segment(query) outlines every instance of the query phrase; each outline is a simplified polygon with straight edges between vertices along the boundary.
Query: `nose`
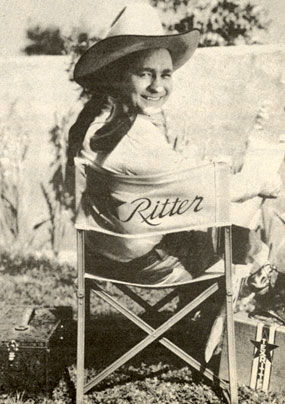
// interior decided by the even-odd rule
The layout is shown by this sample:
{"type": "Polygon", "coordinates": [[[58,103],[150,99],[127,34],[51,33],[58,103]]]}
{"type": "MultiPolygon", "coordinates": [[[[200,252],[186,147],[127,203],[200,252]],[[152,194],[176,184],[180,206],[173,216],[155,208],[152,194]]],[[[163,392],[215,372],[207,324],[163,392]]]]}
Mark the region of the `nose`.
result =
{"type": "Polygon", "coordinates": [[[149,86],[149,90],[152,92],[157,93],[163,92],[164,88],[162,84],[161,79],[158,77],[154,77],[156,78],[153,78],[149,86]]]}

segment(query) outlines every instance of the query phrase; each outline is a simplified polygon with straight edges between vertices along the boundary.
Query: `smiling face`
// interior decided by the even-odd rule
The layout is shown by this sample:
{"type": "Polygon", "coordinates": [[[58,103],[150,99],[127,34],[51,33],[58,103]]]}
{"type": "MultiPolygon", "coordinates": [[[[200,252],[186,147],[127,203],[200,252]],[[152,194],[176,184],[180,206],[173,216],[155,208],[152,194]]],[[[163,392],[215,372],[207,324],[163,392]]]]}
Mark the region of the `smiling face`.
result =
{"type": "Polygon", "coordinates": [[[137,53],[129,65],[122,82],[120,86],[125,101],[134,112],[145,114],[149,114],[161,108],[167,100],[172,91],[172,78],[173,66],[171,57],[169,51],[165,49],[149,49],[137,53]]]}

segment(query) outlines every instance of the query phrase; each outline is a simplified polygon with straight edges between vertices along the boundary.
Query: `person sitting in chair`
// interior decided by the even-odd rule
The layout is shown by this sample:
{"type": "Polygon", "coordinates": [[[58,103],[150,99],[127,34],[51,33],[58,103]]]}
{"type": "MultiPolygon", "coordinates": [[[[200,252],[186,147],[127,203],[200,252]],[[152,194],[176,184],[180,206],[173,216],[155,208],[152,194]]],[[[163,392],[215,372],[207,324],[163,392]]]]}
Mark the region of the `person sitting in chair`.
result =
{"type": "MultiPolygon", "coordinates": [[[[94,45],[82,56],[76,65],[74,75],[75,81],[92,93],[92,97],[79,116],[77,121],[71,129],[69,139],[68,163],[72,167],[74,156],[79,156],[112,173],[133,176],[146,176],[177,171],[200,164],[196,157],[186,158],[174,149],[169,136],[167,118],[163,108],[173,90],[173,74],[190,59],[198,45],[200,32],[196,30],[176,35],[164,35],[161,23],[154,8],[144,4],[133,4],[124,8],[112,25],[108,36],[94,45]]],[[[116,237],[104,233],[87,232],[86,241],[86,252],[87,260],[100,262],[97,268],[105,268],[111,278],[115,277],[137,283],[168,283],[183,282],[198,276],[204,270],[217,261],[217,253],[211,232],[191,231],[163,236],[157,235],[135,239],[116,237]]],[[[251,178],[244,176],[242,171],[232,176],[231,189],[231,201],[244,201],[259,195],[275,197],[279,194],[281,182],[278,174],[273,178],[260,178],[259,182],[251,183],[251,178]]],[[[248,229],[236,228],[233,240],[234,260],[238,263],[246,263],[254,260],[254,256],[260,252],[261,244],[248,229]]],[[[271,266],[264,281],[259,282],[256,275],[250,279],[252,288],[258,290],[266,290],[270,282],[271,266]]]]}

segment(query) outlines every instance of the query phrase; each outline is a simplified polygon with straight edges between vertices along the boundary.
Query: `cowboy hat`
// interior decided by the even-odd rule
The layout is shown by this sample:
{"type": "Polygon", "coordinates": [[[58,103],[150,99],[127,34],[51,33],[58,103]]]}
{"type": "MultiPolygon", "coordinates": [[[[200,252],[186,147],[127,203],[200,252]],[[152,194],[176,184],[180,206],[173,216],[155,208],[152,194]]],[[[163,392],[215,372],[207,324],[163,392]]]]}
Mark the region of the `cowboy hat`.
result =
{"type": "Polygon", "coordinates": [[[76,64],[74,72],[74,80],[81,85],[84,86],[88,77],[114,61],[131,53],[146,49],[165,48],[170,52],[172,58],[174,71],[182,66],[193,54],[198,45],[199,37],[199,31],[195,29],[191,31],[181,34],[169,35],[165,35],[158,14],[154,8],[146,4],[133,3],[123,8],[112,24],[111,28],[105,39],[99,41],[84,53],[76,64]]]}

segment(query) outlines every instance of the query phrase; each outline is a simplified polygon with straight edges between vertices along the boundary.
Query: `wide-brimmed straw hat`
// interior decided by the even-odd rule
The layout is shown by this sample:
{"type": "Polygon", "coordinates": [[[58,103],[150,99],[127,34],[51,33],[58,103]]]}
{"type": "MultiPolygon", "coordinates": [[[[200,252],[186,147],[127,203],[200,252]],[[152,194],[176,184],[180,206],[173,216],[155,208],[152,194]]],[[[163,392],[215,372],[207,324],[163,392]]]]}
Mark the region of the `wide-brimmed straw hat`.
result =
{"type": "Polygon", "coordinates": [[[148,49],[165,48],[169,50],[172,58],[174,71],[182,66],[193,54],[198,45],[200,31],[195,29],[181,34],[165,35],[156,9],[146,4],[133,3],[125,7],[119,14],[111,26],[111,28],[105,39],[99,41],[85,52],[76,64],[74,72],[74,78],[77,83],[84,86],[89,76],[94,74],[104,67],[120,58],[137,51],[148,49]]]}

